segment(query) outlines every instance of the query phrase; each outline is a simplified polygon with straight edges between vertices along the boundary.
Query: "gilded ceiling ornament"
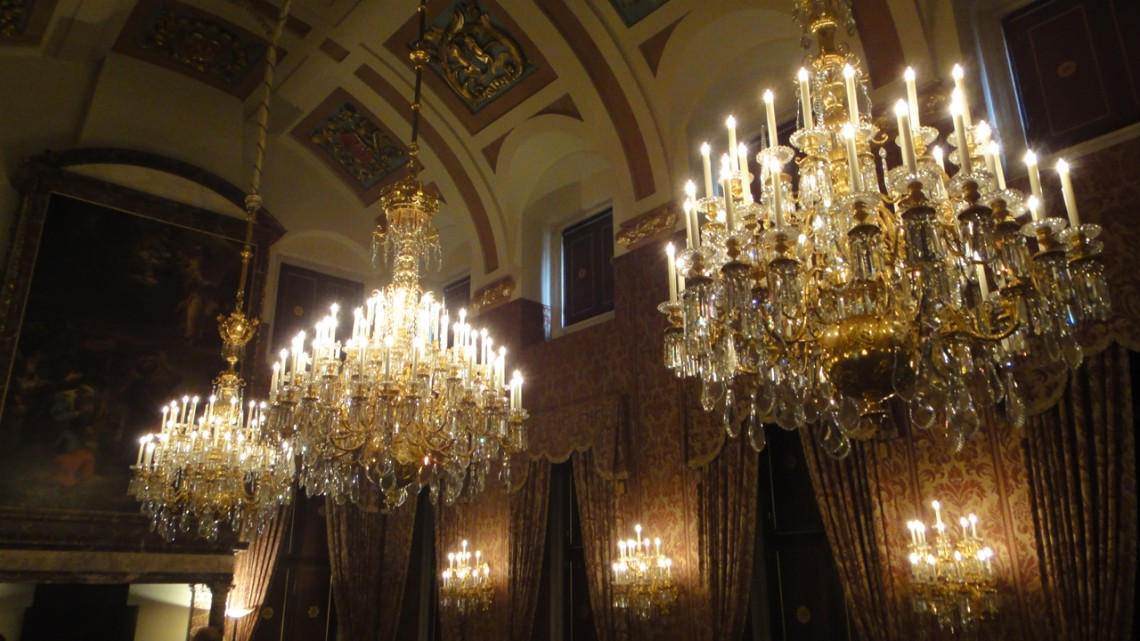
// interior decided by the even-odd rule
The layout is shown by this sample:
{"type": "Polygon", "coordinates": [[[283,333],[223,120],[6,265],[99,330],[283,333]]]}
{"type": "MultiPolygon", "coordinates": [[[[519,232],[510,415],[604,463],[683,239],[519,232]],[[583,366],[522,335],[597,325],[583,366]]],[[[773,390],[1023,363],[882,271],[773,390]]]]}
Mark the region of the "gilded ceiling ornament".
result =
{"type": "Polygon", "coordinates": [[[431,66],[461,98],[472,112],[476,112],[504,93],[535,69],[516,40],[499,26],[496,20],[482,8],[476,0],[459,0],[443,13],[425,35],[427,46],[432,55],[431,66]]]}
{"type": "Polygon", "coordinates": [[[181,66],[229,85],[235,85],[241,82],[253,66],[263,59],[266,49],[265,43],[249,34],[242,33],[178,4],[170,3],[161,6],[141,35],[139,43],[144,48],[161,54],[181,66]]]}
{"type": "Polygon", "coordinates": [[[22,34],[27,25],[28,20],[34,0],[0,0],[0,37],[10,37],[22,34]]]}
{"type": "Polygon", "coordinates": [[[405,150],[351,102],[345,100],[309,134],[312,143],[326,152],[364,188],[370,188],[407,163],[408,157],[405,150]]]}

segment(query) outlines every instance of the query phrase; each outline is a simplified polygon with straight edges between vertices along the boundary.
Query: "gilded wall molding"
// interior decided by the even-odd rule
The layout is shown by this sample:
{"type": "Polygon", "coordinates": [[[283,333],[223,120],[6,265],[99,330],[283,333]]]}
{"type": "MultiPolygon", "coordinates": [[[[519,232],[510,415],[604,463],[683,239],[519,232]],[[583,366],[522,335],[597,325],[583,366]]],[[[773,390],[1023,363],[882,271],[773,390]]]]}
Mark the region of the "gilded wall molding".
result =
{"type": "Polygon", "coordinates": [[[617,241],[627,250],[633,250],[659,235],[670,233],[674,230],[678,217],[675,203],[668,203],[622,223],[616,237],[617,241]]]}
{"type": "Polygon", "coordinates": [[[477,314],[499,306],[510,301],[516,287],[515,282],[511,276],[507,276],[477,290],[472,296],[471,301],[472,314],[477,314]]]}

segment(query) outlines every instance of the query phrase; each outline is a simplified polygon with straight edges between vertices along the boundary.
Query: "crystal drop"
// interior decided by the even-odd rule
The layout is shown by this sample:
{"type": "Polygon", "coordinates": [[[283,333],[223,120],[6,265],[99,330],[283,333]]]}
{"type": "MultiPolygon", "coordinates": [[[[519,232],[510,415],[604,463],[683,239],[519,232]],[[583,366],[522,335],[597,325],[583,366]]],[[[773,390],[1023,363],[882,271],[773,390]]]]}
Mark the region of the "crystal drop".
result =
{"type": "Polygon", "coordinates": [[[738,434],[738,427],[736,418],[735,398],[732,390],[728,389],[725,393],[725,399],[722,418],[725,431],[729,438],[735,438],[738,434]]]}
{"type": "Polygon", "coordinates": [[[707,412],[711,412],[723,396],[725,392],[725,386],[723,382],[719,381],[709,381],[707,380],[702,382],[701,399],[701,405],[703,410],[707,412]]]}
{"type": "Polygon", "coordinates": [[[766,445],[766,437],[762,422],[755,413],[748,420],[747,436],[748,442],[754,451],[758,453],[762,451],[766,445]]]}

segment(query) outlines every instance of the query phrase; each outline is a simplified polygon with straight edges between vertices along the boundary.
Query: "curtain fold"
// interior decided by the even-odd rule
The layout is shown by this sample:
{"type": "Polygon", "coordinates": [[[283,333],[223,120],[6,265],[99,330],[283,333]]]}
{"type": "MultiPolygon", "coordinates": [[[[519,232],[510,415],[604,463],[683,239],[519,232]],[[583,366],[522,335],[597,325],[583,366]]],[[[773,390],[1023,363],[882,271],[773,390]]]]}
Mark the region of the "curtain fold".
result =
{"type": "Polygon", "coordinates": [[[415,517],[414,502],[388,514],[362,511],[354,504],[337,505],[332,501],[326,501],[330,561],[335,602],[341,641],[393,641],[396,636],[408,569],[415,517]]]}
{"type": "Polygon", "coordinates": [[[872,447],[865,443],[854,444],[850,455],[840,461],[830,458],[820,445],[822,427],[813,427],[801,431],[804,453],[817,501],[842,582],[850,616],[859,638],[869,641],[891,641],[902,638],[903,623],[896,607],[898,601],[889,594],[889,562],[879,544],[876,528],[875,497],[876,464],[872,447]]]}
{"type": "Polygon", "coordinates": [[[249,641],[253,634],[256,624],[261,620],[258,611],[269,589],[275,568],[281,543],[291,524],[292,507],[291,503],[279,508],[276,518],[264,531],[249,538],[247,549],[238,553],[235,558],[233,584],[229,599],[231,607],[253,609],[249,615],[237,620],[226,617],[226,637],[240,641],[249,641]]]}
{"type": "Polygon", "coordinates": [[[698,495],[698,511],[700,527],[701,573],[707,579],[711,604],[711,639],[741,639],[746,620],[749,592],[751,585],[755,536],[758,483],[758,456],[741,437],[725,443],[718,458],[701,468],[698,495]]]}
{"type": "Polygon", "coordinates": [[[1137,536],[1135,446],[1129,354],[1125,348],[1115,345],[1100,354],[1088,357],[1081,369],[1071,375],[1069,387],[1056,407],[1030,419],[1026,432],[1027,466],[1044,590],[1055,638],[1070,641],[1113,641],[1131,638],[1136,572],[1137,536]]]}
{"type": "Polygon", "coordinates": [[[533,629],[542,573],[548,518],[550,492],[549,485],[551,464],[546,459],[530,462],[527,480],[510,498],[510,561],[508,581],[509,607],[509,640],[514,641],[530,641],[533,629]]]}
{"type": "Polygon", "coordinates": [[[613,530],[616,526],[616,503],[617,493],[614,481],[605,479],[596,472],[593,450],[574,453],[572,467],[588,579],[589,597],[599,641],[621,641],[629,637],[624,618],[617,617],[612,606],[612,575],[613,549],[616,549],[616,539],[613,530]]]}

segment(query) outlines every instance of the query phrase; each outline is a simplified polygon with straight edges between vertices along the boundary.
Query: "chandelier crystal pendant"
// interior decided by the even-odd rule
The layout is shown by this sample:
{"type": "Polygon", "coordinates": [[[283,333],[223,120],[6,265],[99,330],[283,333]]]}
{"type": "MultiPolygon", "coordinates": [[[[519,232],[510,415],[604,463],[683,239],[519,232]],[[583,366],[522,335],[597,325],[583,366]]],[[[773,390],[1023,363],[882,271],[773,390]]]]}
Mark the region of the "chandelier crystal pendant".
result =
{"type": "Polygon", "coordinates": [[[163,407],[159,430],[141,438],[128,492],[142,503],[141,510],[151,518],[151,526],[167,541],[196,528],[197,535],[212,542],[218,539],[220,526],[226,522],[234,533],[262,531],[275,518],[281,506],[290,503],[295,469],[294,453],[289,441],[278,441],[265,433],[266,403],[254,400],[244,403],[244,382],[236,368],[260,322],[244,314],[245,290],[249,274],[254,224],[261,206],[260,181],[266,143],[266,127],[278,42],[291,2],[285,1],[267,48],[262,97],[257,116],[258,140],[250,193],[246,198],[246,234],[241,256],[241,271],[234,309],[229,316],[218,316],[218,329],[223,343],[222,356],[228,366],[213,381],[213,393],[204,400],[196,396],[173,401],[163,407]]]}
{"type": "Polygon", "coordinates": [[[931,505],[935,511],[936,521],[933,527],[935,538],[933,544],[927,540],[925,524],[918,520],[906,523],[911,537],[908,547],[908,556],[911,564],[912,606],[916,613],[933,618],[941,629],[957,632],[974,628],[997,613],[999,601],[993,565],[994,552],[977,533],[978,518],[973,514],[960,518],[961,537],[953,543],[946,524],[941,519],[941,504],[934,500],[931,505]]]}
{"type": "Polygon", "coordinates": [[[659,614],[667,614],[678,598],[678,588],[672,577],[672,560],[661,552],[661,538],[642,538],[642,528],[639,523],[635,528],[636,539],[618,541],[619,559],[612,564],[614,574],[612,583],[613,603],[614,608],[626,610],[642,621],[659,614]]]}
{"type": "Polygon", "coordinates": [[[447,553],[448,568],[441,573],[440,604],[442,608],[452,608],[461,616],[477,612],[487,612],[494,599],[493,583],[490,578],[490,566],[477,549],[474,553],[474,558],[468,548],[468,541],[463,539],[459,551],[447,553]]]}
{"type": "Polygon", "coordinates": [[[435,503],[441,491],[450,506],[466,490],[470,496],[483,491],[493,463],[500,460],[500,478],[508,488],[511,482],[510,455],[526,449],[521,375],[516,371],[509,382],[505,376],[506,349],[499,347],[485,329],[476,331],[467,321],[463,310],[453,325],[444,306],[420,287],[421,272],[439,261],[439,239],[432,223],[440,202],[420,181],[417,143],[422,73],[430,55],[422,47],[426,7],[419,3],[420,39],[411,57],[416,76],[408,176],[392,185],[380,199],[385,214],[374,235],[374,258],[386,258],[393,272],[391,284],[375,292],[354,312],[351,337],[342,344],[336,337],[338,307],[319,323],[309,345],[303,332],[275,365],[271,389],[270,430],[295,440],[301,462],[300,481],[309,495],[327,495],[337,502],[369,503],[379,489],[385,509],[394,509],[426,484],[435,503]]]}
{"type": "Polygon", "coordinates": [[[1087,324],[1108,319],[1110,306],[1097,225],[1080,223],[1067,163],[1057,165],[1069,219],[1046,217],[1035,155],[1026,155],[1033,196],[1007,188],[998,145],[987,122],[972,122],[961,68],[955,66],[950,154],[935,145],[940,132],[920,124],[912,70],[906,73],[908,98],[895,105],[902,163],[889,169],[882,149],[884,185],[880,184],[872,148],[888,141],[873,122],[858,58],[834,39],[841,17],[853,33],[850,9],[844,0],[796,0],[795,9],[805,48],[814,36],[820,48],[799,75],[800,125],[787,146],[778,142],[773,92],[765,92],[768,140],[751,167],[745,145],[736,145],[736,121],[728,119],[729,153],[722,155],[720,181],[714,185],[710,145],[703,145],[704,197],[690,180],[685,190],[687,248],[670,257],[670,300],[659,307],[671,322],[664,335],[664,363],[680,377],[696,377],[702,381],[701,402],[706,411],[722,406],[726,431],[735,437],[736,401],[731,383],[742,377],[752,398],[748,433],[755,449],[763,447],[761,420],[771,416],[782,428],[793,429],[821,422],[827,427],[821,443],[832,456],[845,456],[852,441],[894,431],[887,401],[898,397],[918,429],[938,428],[956,451],[980,425],[987,410],[997,407],[1014,426],[1024,424],[1026,407],[1018,389],[1018,376],[1030,370],[1076,368],[1084,358],[1078,337],[1087,324]],[[752,200],[752,178],[760,179],[760,202],[752,200]],[[794,158],[796,179],[784,171],[794,158]],[[946,171],[947,160],[958,167],[952,175],[946,171]]]}

